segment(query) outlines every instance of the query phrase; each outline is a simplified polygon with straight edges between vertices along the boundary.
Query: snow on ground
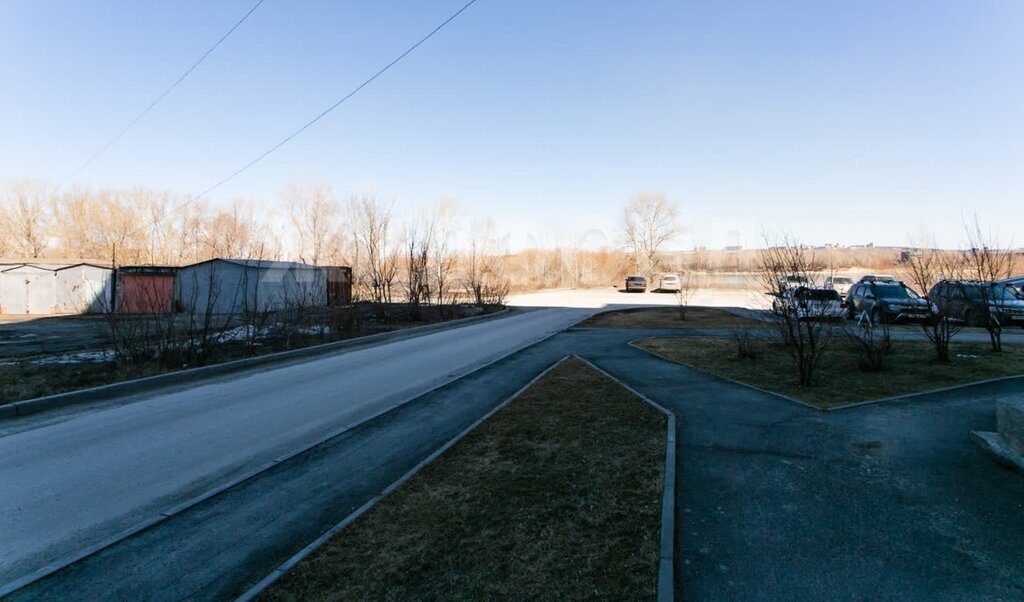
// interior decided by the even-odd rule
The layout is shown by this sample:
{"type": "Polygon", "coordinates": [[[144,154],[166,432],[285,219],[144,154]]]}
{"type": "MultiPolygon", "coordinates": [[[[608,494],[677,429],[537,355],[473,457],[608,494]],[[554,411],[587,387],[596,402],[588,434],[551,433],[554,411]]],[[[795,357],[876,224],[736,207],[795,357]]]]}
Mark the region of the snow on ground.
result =
{"type": "MultiPolygon", "coordinates": [[[[28,360],[25,363],[36,365],[49,365],[72,364],[91,362],[110,362],[115,360],[113,351],[109,350],[98,350],[94,351],[86,351],[74,353],[56,355],[28,360]]],[[[9,366],[18,365],[23,362],[11,361],[0,362],[0,366],[9,366]]]]}
{"type": "MultiPolygon", "coordinates": [[[[598,289],[559,289],[511,295],[508,301],[509,306],[524,307],[610,308],[621,308],[651,306],[677,306],[677,296],[673,293],[648,292],[640,293],[624,293],[613,287],[598,289]]],[[[731,307],[754,309],[761,309],[769,307],[764,294],[754,290],[710,289],[699,289],[694,291],[689,303],[692,306],[731,307]]]]}

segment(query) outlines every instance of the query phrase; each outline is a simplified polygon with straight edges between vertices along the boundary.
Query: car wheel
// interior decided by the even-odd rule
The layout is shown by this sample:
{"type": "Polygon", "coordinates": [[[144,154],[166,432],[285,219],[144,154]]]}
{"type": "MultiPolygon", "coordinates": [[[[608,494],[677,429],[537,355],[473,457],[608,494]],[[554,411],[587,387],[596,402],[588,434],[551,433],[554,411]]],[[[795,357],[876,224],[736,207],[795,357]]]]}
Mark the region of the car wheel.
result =
{"type": "Polygon", "coordinates": [[[966,326],[971,327],[976,327],[981,326],[975,312],[972,310],[970,310],[965,313],[964,321],[966,326]]]}
{"type": "Polygon", "coordinates": [[[871,316],[871,320],[873,325],[882,324],[885,319],[884,313],[877,308],[877,307],[872,309],[871,316]]]}

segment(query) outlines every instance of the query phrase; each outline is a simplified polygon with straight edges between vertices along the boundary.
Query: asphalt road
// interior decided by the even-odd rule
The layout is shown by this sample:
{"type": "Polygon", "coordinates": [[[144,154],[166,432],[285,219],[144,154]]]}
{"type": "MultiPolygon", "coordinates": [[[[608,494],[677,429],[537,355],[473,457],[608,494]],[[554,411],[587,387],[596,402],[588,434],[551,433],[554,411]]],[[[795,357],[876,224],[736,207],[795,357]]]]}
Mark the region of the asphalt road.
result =
{"type": "Polygon", "coordinates": [[[1000,465],[969,438],[971,430],[995,430],[995,399],[1020,392],[1022,379],[976,385],[964,389],[913,396],[895,401],[823,412],[655,358],[623,343],[655,332],[587,330],[573,333],[583,355],[677,415],[677,594],[686,600],[1024,600],[1024,477],[1000,465]]]}
{"type": "MultiPolygon", "coordinates": [[[[969,431],[994,429],[994,398],[1020,389],[1017,381],[825,414],[660,360],[624,343],[657,332],[574,329],[534,346],[530,343],[571,324],[605,304],[629,306],[645,299],[608,292],[577,299],[575,309],[539,309],[438,333],[57,416],[0,433],[0,580],[6,583],[90,545],[338,430],[344,432],[312,450],[278,463],[259,475],[19,591],[15,599],[224,599],[239,594],[561,356],[577,352],[678,414],[677,593],[689,599],[1016,599],[1024,595],[1024,520],[1024,479],[1001,468],[969,441],[969,431]],[[517,348],[521,350],[481,371],[474,369],[517,348]]],[[[533,302],[536,306],[556,305],[559,292],[533,302]]]]}
{"type": "Polygon", "coordinates": [[[1013,600],[1024,597],[1024,478],[1003,468],[970,441],[970,430],[994,428],[994,399],[1018,391],[1021,382],[1009,381],[825,413],[673,364],[625,344],[638,337],[677,332],[582,329],[562,333],[363,424],[232,489],[17,593],[17,600],[84,599],[223,600],[238,595],[553,362],[570,353],[578,353],[677,414],[676,591],[681,600],[860,600],[864,599],[1013,600]]]}
{"type": "Polygon", "coordinates": [[[0,587],[89,548],[245,474],[372,417],[569,326],[592,311],[583,309],[520,310],[504,317],[292,365],[262,369],[197,386],[163,392],[57,418],[52,417],[32,428],[0,434],[0,587]]]}

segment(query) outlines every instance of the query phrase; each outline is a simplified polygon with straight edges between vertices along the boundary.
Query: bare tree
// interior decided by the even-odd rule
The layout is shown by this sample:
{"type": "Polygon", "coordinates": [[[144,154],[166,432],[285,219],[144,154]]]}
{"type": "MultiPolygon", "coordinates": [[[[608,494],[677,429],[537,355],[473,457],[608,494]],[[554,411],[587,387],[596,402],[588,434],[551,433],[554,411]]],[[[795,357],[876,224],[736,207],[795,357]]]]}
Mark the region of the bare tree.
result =
{"type": "Polygon", "coordinates": [[[464,288],[478,306],[493,305],[500,305],[504,303],[510,290],[510,282],[505,269],[505,253],[492,220],[480,220],[473,223],[464,276],[464,288]]]}
{"type": "Polygon", "coordinates": [[[405,287],[410,319],[419,321],[422,317],[422,304],[430,299],[430,264],[431,252],[434,241],[436,227],[435,214],[422,213],[418,220],[406,225],[405,240],[406,255],[405,260],[406,272],[405,287]]]}
{"type": "Polygon", "coordinates": [[[3,197],[0,201],[0,215],[6,235],[10,237],[7,244],[13,252],[24,257],[39,258],[46,252],[49,242],[50,215],[49,210],[49,190],[44,182],[38,181],[15,180],[6,183],[2,190],[3,197]]]}
{"type": "Polygon", "coordinates": [[[623,231],[625,242],[633,254],[638,272],[650,280],[657,269],[659,250],[680,233],[678,222],[676,205],[668,201],[663,193],[640,193],[635,195],[623,213],[623,231]]]}
{"type": "Polygon", "coordinates": [[[357,254],[356,259],[361,280],[369,290],[372,300],[377,303],[391,303],[393,285],[398,273],[398,262],[392,238],[391,225],[392,214],[390,207],[384,207],[373,194],[352,195],[349,204],[349,217],[357,254]]]}
{"type": "Polygon", "coordinates": [[[303,260],[315,265],[320,265],[325,258],[332,254],[331,243],[336,240],[335,236],[339,228],[339,206],[329,185],[320,183],[314,184],[307,182],[302,184],[292,184],[282,194],[282,200],[287,205],[290,218],[298,236],[299,255],[303,260]]]}
{"type": "Polygon", "coordinates": [[[827,311],[827,305],[800,296],[792,282],[812,283],[814,270],[817,265],[814,253],[788,236],[783,236],[775,240],[766,235],[766,247],[759,251],[760,277],[765,291],[773,299],[771,316],[785,343],[785,348],[795,360],[799,385],[806,386],[812,385],[814,373],[834,335],[834,323],[827,311]]]}
{"type": "Polygon", "coordinates": [[[452,284],[452,274],[455,269],[457,258],[455,237],[462,214],[458,205],[453,199],[443,199],[434,208],[433,221],[435,225],[435,232],[434,241],[431,247],[431,255],[430,268],[434,298],[441,311],[445,311],[446,306],[454,304],[456,297],[452,284]]]}
{"type": "Polygon", "coordinates": [[[965,254],[965,266],[970,278],[977,281],[976,289],[980,294],[981,298],[977,304],[980,314],[977,318],[989,333],[992,351],[1002,351],[1002,343],[1001,339],[1006,303],[1016,299],[1012,292],[996,281],[1011,277],[1014,263],[1013,253],[1010,249],[1002,248],[996,235],[983,231],[976,216],[973,224],[965,224],[969,248],[965,254]]]}
{"type": "Polygon", "coordinates": [[[962,277],[963,263],[961,254],[940,251],[931,236],[923,234],[910,239],[911,249],[902,265],[902,269],[911,283],[925,295],[934,290],[928,299],[932,309],[932,317],[922,324],[922,328],[935,350],[937,359],[942,362],[950,362],[950,348],[953,337],[960,331],[960,322],[955,318],[954,313],[957,301],[956,296],[962,293],[960,286],[934,286],[944,281],[957,281],[962,277]]]}

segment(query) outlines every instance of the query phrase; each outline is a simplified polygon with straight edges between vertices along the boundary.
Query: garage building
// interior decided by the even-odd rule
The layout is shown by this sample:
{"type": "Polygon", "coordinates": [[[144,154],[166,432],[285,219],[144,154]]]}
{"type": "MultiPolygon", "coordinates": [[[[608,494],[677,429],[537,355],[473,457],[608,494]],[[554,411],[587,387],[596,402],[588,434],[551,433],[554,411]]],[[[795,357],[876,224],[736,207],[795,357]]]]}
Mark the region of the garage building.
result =
{"type": "Polygon", "coordinates": [[[96,263],[48,262],[0,263],[0,314],[39,315],[101,313],[110,308],[112,269],[96,263]]]}
{"type": "Polygon", "coordinates": [[[278,310],[289,307],[318,307],[327,305],[327,274],[324,268],[301,263],[257,260],[214,259],[180,268],[175,283],[174,297],[177,305],[185,312],[225,314],[236,314],[248,311],[261,311],[278,310]]]}

